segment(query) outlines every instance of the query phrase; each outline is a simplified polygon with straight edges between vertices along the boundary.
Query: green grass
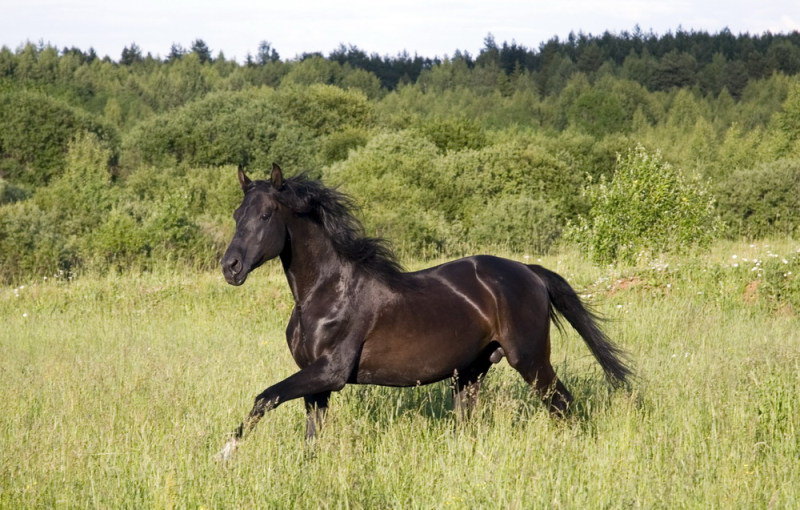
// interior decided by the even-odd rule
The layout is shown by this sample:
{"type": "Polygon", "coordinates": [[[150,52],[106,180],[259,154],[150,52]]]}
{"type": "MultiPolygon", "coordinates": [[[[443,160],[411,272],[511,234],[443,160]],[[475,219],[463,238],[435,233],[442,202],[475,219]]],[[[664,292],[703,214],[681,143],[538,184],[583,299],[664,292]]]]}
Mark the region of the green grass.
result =
{"type": "Polygon", "coordinates": [[[84,276],[73,281],[54,279],[0,290],[0,507],[32,507],[227,508],[249,507],[556,508],[787,508],[800,501],[800,320],[788,297],[745,290],[758,272],[730,261],[795,253],[799,244],[783,240],[772,246],[722,243],[703,257],[682,257],[640,267],[600,268],[587,264],[574,252],[544,258],[541,263],[567,276],[610,320],[605,326],[611,337],[631,352],[639,376],[631,392],[609,390],[586,347],[574,333],[554,336],[553,364],[577,400],[571,419],[555,422],[505,361],[489,374],[477,416],[467,424],[455,421],[447,383],[408,389],[349,386],[334,397],[325,430],[313,446],[304,443],[302,402],[290,402],[268,414],[227,467],[211,459],[248,410],[256,393],[296,370],[282,336],[292,302],[276,262],[256,272],[243,288],[229,287],[217,273],[158,272],[126,275],[84,276]]]}

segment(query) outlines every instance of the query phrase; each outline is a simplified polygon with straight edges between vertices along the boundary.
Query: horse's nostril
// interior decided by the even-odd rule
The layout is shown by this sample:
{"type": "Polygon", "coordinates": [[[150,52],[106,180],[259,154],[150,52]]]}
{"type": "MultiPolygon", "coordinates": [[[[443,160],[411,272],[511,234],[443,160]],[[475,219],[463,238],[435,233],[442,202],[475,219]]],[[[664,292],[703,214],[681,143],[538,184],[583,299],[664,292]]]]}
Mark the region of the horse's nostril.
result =
{"type": "Polygon", "coordinates": [[[242,267],[242,266],[241,262],[237,259],[232,259],[228,264],[229,269],[235,274],[237,274],[241,271],[242,267]]]}

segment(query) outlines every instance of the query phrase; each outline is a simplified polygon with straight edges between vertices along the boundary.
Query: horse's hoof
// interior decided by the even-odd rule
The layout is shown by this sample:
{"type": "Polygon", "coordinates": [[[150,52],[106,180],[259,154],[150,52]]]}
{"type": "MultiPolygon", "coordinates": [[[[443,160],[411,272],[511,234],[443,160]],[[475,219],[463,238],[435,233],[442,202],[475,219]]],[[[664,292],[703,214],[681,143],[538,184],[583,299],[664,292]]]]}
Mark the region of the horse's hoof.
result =
{"type": "Polygon", "coordinates": [[[221,451],[215,456],[215,460],[221,462],[225,462],[231,459],[238,446],[238,442],[236,438],[231,438],[225,445],[221,451]]]}

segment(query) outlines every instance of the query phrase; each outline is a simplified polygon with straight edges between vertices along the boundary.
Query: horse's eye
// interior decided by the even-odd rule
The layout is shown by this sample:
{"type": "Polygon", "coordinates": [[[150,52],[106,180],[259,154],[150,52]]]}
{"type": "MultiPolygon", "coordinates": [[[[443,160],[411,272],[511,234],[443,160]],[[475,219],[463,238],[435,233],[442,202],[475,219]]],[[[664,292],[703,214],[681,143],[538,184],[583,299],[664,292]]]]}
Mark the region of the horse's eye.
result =
{"type": "Polygon", "coordinates": [[[265,213],[261,215],[261,220],[266,221],[271,217],[271,213],[265,213]]]}

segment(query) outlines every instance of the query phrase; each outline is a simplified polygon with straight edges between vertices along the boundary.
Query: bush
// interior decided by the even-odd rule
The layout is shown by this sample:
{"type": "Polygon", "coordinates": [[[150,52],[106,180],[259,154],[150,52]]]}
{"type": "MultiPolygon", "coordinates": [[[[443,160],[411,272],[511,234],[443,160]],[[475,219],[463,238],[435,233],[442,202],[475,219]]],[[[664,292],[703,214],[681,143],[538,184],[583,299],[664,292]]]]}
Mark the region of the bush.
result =
{"type": "Polygon", "coordinates": [[[632,262],[644,255],[680,251],[689,247],[707,245],[718,231],[718,221],[714,214],[714,201],[702,183],[689,181],[679,172],[661,158],[660,153],[650,154],[640,145],[619,157],[615,174],[610,184],[604,179],[586,190],[592,205],[590,212],[569,229],[568,237],[587,250],[595,262],[608,263],[617,261],[632,262]]]}
{"type": "Polygon", "coordinates": [[[435,144],[441,151],[457,151],[465,149],[480,149],[487,145],[487,137],[481,126],[476,121],[461,117],[463,118],[426,118],[419,121],[416,130],[423,136],[435,144]]]}
{"type": "Polygon", "coordinates": [[[569,124],[593,136],[598,137],[608,134],[625,130],[628,119],[619,98],[615,94],[600,90],[590,89],[580,95],[567,111],[569,124]]]}
{"type": "Polygon", "coordinates": [[[57,274],[59,270],[69,270],[73,265],[77,255],[68,247],[65,237],[53,215],[41,209],[29,200],[0,206],[0,281],[10,282],[24,280],[28,280],[33,276],[57,274]]]}
{"type": "Polygon", "coordinates": [[[347,160],[333,165],[327,169],[324,177],[328,185],[339,185],[363,206],[362,216],[369,235],[385,237],[407,254],[430,256],[442,249],[449,227],[438,206],[439,198],[427,182],[426,176],[438,153],[437,148],[431,143],[408,132],[378,134],[363,147],[352,152],[347,160]]]}
{"type": "Polygon", "coordinates": [[[109,159],[115,157],[118,141],[115,129],[94,118],[89,114],[74,108],[59,100],[37,93],[24,91],[0,94],[0,147],[0,173],[17,183],[33,185],[44,185],[64,163],[70,140],[91,132],[109,151],[109,159]]]}
{"type": "MultiPolygon", "coordinates": [[[[445,154],[433,165],[428,177],[431,186],[435,187],[439,205],[452,219],[463,219],[478,213],[487,207],[491,208],[499,196],[528,196],[544,200],[555,205],[560,219],[570,218],[579,207],[579,193],[582,183],[581,174],[572,170],[561,158],[546,148],[522,139],[512,139],[511,141],[490,145],[479,151],[468,150],[445,154]]],[[[515,218],[506,218],[511,222],[515,218]]]]}
{"type": "Polygon", "coordinates": [[[260,89],[241,92],[216,92],[180,108],[145,121],[132,130],[124,142],[122,163],[129,171],[143,164],[166,167],[181,163],[193,166],[214,166],[244,163],[256,168],[268,168],[274,161],[286,167],[309,171],[318,177],[323,157],[323,145],[336,133],[364,128],[371,122],[372,108],[363,93],[324,85],[313,85],[309,87],[292,86],[278,90],[260,89]]]}
{"type": "Polygon", "coordinates": [[[268,164],[270,147],[278,135],[279,127],[285,126],[273,103],[274,90],[265,89],[255,91],[214,93],[171,112],[154,117],[136,126],[125,139],[123,146],[122,164],[130,169],[146,164],[165,167],[172,166],[177,162],[192,165],[221,165],[247,162],[260,165],[268,164]]]}
{"type": "Polygon", "coordinates": [[[333,132],[326,137],[321,147],[323,161],[327,164],[346,159],[350,151],[366,144],[368,140],[368,135],[365,130],[358,128],[348,128],[340,131],[333,132]]]}
{"type": "Polygon", "coordinates": [[[500,242],[512,249],[541,253],[546,251],[560,234],[562,224],[572,208],[579,189],[577,174],[546,150],[519,140],[488,146],[480,150],[450,151],[443,155],[435,145],[414,131],[377,135],[366,146],[351,153],[348,159],[331,167],[325,175],[329,182],[340,184],[364,205],[365,222],[371,232],[394,240],[401,248],[414,255],[441,253],[453,255],[476,249],[494,247],[500,242]]]}
{"type": "Polygon", "coordinates": [[[0,205],[17,202],[27,198],[31,195],[26,189],[12,184],[4,179],[0,178],[0,205]]]}
{"type": "Polygon", "coordinates": [[[499,242],[515,251],[539,254],[545,254],[561,234],[562,224],[559,220],[559,212],[553,203],[541,198],[536,198],[529,195],[501,195],[491,200],[491,204],[478,211],[471,220],[472,227],[469,231],[469,239],[478,246],[485,247],[496,246],[499,242]]]}
{"type": "Polygon", "coordinates": [[[77,236],[89,231],[101,223],[107,211],[111,209],[116,199],[116,190],[112,185],[108,164],[110,153],[93,134],[85,134],[70,142],[64,168],[61,173],[54,177],[50,185],[37,189],[33,199],[40,208],[51,212],[58,219],[59,227],[63,232],[77,236]]]}
{"type": "Polygon", "coordinates": [[[721,215],[732,235],[742,235],[754,238],[777,234],[792,234],[800,232],[800,159],[786,159],[764,164],[752,169],[744,169],[733,172],[724,180],[718,183],[715,190],[721,215]]]}

